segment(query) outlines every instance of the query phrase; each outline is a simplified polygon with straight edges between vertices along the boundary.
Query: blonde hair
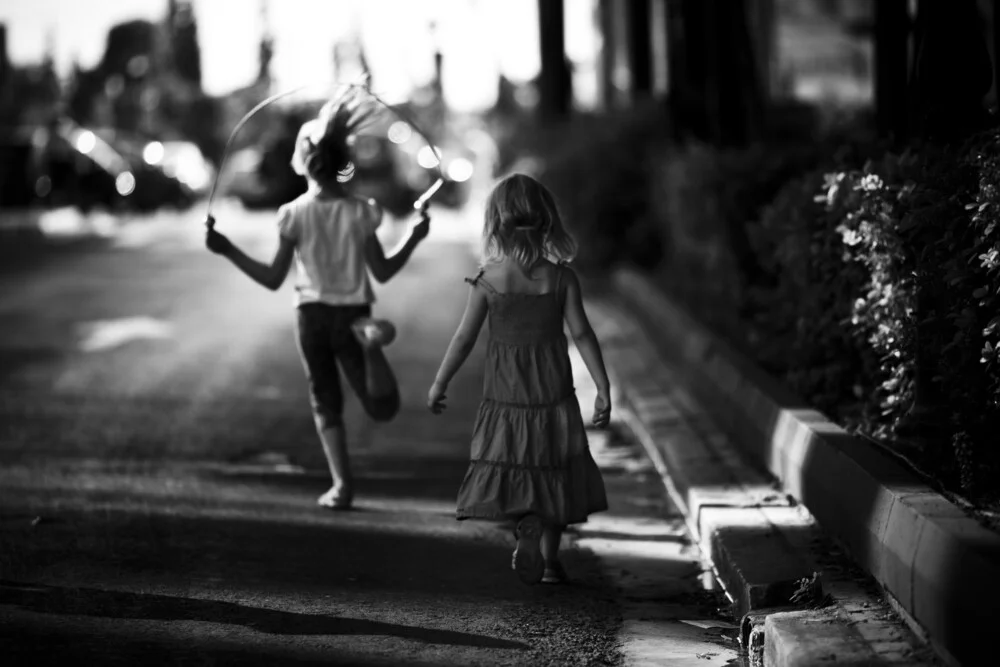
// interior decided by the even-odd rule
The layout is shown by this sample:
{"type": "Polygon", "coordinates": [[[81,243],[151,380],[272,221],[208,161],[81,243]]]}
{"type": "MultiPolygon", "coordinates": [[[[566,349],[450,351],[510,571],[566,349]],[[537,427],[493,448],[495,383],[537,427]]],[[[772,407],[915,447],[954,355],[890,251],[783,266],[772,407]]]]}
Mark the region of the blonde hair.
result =
{"type": "Polygon", "coordinates": [[[522,174],[513,174],[500,181],[489,195],[485,208],[482,247],[482,264],[489,264],[509,257],[526,269],[533,267],[540,260],[549,258],[559,261],[569,261],[576,255],[577,243],[564,226],[553,197],[547,188],[532,177],[522,174]]]}

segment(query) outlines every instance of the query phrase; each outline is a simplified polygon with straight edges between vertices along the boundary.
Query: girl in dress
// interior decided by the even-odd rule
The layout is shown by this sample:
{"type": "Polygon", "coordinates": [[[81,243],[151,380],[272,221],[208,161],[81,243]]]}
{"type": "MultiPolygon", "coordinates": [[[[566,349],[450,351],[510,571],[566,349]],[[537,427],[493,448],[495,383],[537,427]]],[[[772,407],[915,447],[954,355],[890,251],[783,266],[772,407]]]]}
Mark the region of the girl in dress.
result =
{"type": "Polygon", "coordinates": [[[580,408],[575,395],[564,321],[598,389],[591,423],[602,429],[610,419],[609,382],[597,338],[584,311],[579,280],[574,271],[563,264],[574,256],[576,243],[565,229],[550,192],[532,177],[516,174],[503,179],[488,196],[483,233],[483,264],[476,277],[465,280],[471,284],[465,314],[450,344],[428,396],[428,408],[437,415],[444,410],[448,385],[473,348],[483,323],[490,319],[483,397],[473,429],[471,461],[458,496],[457,519],[515,520],[517,544],[511,565],[524,583],[562,583],[567,577],[557,555],[564,527],[585,521],[589,514],[608,509],[601,474],[590,453],[580,408]]]}

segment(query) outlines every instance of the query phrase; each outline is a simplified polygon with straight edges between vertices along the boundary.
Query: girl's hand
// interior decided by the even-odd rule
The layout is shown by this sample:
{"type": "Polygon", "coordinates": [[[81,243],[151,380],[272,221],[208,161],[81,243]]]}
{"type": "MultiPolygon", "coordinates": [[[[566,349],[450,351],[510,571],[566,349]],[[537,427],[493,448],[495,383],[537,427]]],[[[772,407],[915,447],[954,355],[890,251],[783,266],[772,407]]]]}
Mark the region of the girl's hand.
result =
{"type": "Polygon", "coordinates": [[[429,232],[430,218],[428,213],[427,204],[420,208],[420,221],[413,227],[412,234],[416,240],[422,240],[428,236],[429,232]]]}
{"type": "Polygon", "coordinates": [[[231,249],[232,244],[226,236],[214,230],[215,221],[214,217],[208,216],[205,221],[206,227],[206,236],[205,240],[206,246],[213,253],[225,255],[231,249]]]}
{"type": "Polygon", "coordinates": [[[604,393],[599,393],[595,400],[594,413],[592,419],[593,425],[599,428],[605,428],[610,422],[611,404],[609,396],[604,393]]]}
{"type": "Polygon", "coordinates": [[[444,401],[447,398],[445,394],[447,387],[441,383],[435,382],[429,390],[427,402],[428,409],[434,414],[441,414],[446,408],[444,401]]]}

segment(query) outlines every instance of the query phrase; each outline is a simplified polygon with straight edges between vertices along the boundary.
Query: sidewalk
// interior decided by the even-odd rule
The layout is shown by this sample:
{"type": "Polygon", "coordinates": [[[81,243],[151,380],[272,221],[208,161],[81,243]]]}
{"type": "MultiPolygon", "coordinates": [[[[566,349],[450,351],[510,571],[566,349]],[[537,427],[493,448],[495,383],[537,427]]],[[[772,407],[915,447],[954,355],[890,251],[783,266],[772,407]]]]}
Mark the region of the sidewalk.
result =
{"type": "Polygon", "coordinates": [[[587,307],[604,350],[612,380],[628,409],[626,418],[653,461],[674,503],[679,507],[731,601],[733,620],[740,625],[741,645],[765,665],[814,665],[836,660],[837,665],[932,665],[938,662],[879,593],[876,582],[830,539],[807,509],[761,466],[747,457],[724,428],[717,411],[721,404],[706,403],[704,395],[696,395],[690,370],[679,366],[681,341],[651,336],[652,298],[640,305],[618,288],[589,299],[587,307]],[[673,355],[664,353],[664,346],[676,349],[673,355]]]}

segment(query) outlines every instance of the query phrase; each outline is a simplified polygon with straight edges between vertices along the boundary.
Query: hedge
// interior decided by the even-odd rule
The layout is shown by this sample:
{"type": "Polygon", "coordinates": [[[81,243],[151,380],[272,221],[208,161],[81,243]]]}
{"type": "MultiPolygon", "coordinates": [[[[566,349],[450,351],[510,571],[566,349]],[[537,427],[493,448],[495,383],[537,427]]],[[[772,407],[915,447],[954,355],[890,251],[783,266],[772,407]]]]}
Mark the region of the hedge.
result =
{"type": "Polygon", "coordinates": [[[841,134],[826,141],[790,142],[724,151],[701,145],[671,143],[662,116],[645,112],[595,126],[592,118],[585,132],[569,130],[542,155],[542,180],[550,185],[586,251],[580,259],[593,268],[629,261],[649,269],[669,293],[811,403],[845,426],[905,453],[948,488],[980,501],[990,500],[1000,463],[1000,168],[1000,132],[985,132],[959,147],[912,146],[901,153],[841,134]],[[764,278],[749,276],[730,234],[740,225],[764,278]],[[920,431],[934,438],[914,440],[912,419],[917,381],[929,395],[920,431]]]}

